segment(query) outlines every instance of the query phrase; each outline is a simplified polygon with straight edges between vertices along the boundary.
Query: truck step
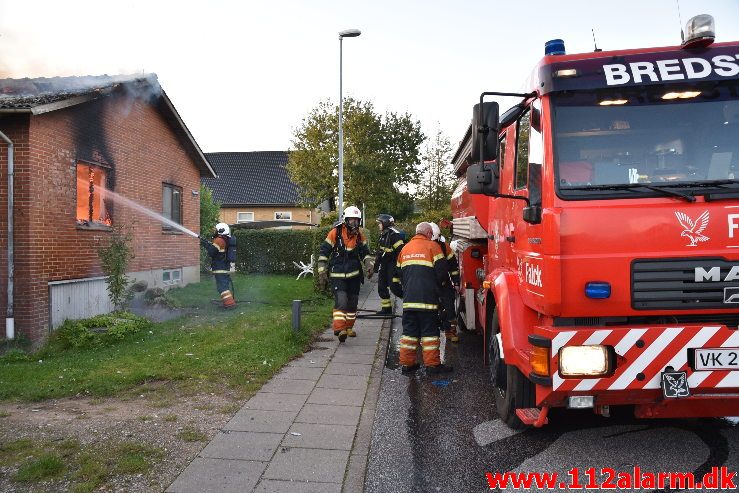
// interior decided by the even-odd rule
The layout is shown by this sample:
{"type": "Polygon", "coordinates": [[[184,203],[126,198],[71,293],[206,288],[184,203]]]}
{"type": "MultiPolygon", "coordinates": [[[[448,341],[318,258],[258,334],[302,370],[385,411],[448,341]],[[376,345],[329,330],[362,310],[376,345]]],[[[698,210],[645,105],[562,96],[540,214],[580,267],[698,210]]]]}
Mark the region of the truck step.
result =
{"type": "Polygon", "coordinates": [[[535,407],[533,408],[526,408],[516,409],[516,414],[523,423],[527,425],[533,425],[539,427],[543,425],[548,423],[548,418],[544,416],[543,422],[539,422],[541,415],[541,410],[535,407]]]}

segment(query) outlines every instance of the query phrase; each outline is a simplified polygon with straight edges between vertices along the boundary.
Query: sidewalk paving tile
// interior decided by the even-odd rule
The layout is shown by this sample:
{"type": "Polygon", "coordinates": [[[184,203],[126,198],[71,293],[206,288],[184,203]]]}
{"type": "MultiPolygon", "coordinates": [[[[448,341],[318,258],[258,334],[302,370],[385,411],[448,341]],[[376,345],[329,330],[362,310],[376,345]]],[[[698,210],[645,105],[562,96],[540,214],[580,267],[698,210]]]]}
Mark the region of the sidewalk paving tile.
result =
{"type": "Polygon", "coordinates": [[[294,423],[282,442],[282,446],[293,447],[325,449],[340,450],[351,450],[356,430],[356,426],[349,426],[333,424],[322,424],[294,423]],[[293,435],[297,433],[300,435],[293,435]]]}
{"type": "Polygon", "coordinates": [[[342,483],[349,455],[349,451],[280,447],[264,473],[263,477],[267,479],[279,479],[342,483]]]}
{"type": "Polygon", "coordinates": [[[346,406],[361,406],[365,397],[366,389],[355,390],[343,389],[320,388],[316,388],[310,395],[307,402],[311,404],[339,405],[346,406]]]}
{"type": "Polygon", "coordinates": [[[370,365],[373,363],[375,356],[374,354],[349,354],[341,353],[336,355],[332,358],[332,362],[340,363],[361,364],[366,364],[370,365]]]}
{"type": "Polygon", "coordinates": [[[271,410],[277,411],[294,410],[299,410],[305,402],[307,397],[306,395],[292,394],[280,394],[263,392],[259,392],[247,402],[244,407],[248,409],[271,410]]]}
{"type": "Polygon", "coordinates": [[[324,368],[310,368],[291,366],[285,366],[280,372],[276,374],[274,378],[283,379],[308,380],[312,380],[316,381],[320,377],[324,370],[324,368]]]}
{"type": "Polygon", "coordinates": [[[372,366],[370,365],[363,365],[343,363],[336,363],[332,362],[325,368],[325,374],[349,375],[360,376],[369,376],[372,366]]]}
{"type": "Polygon", "coordinates": [[[286,367],[316,368],[322,368],[326,366],[330,360],[330,356],[333,352],[320,358],[316,357],[308,358],[301,358],[291,361],[286,367]]]}
{"type": "Polygon", "coordinates": [[[338,348],[336,354],[369,354],[374,355],[377,351],[377,343],[372,343],[370,344],[360,344],[348,345],[338,348]]]}
{"type": "Polygon", "coordinates": [[[266,480],[262,480],[255,490],[255,493],[341,493],[341,484],[335,483],[325,483],[298,481],[266,480]]]}
{"type": "Polygon", "coordinates": [[[369,380],[367,376],[353,376],[341,375],[325,374],[318,380],[317,387],[322,388],[345,389],[358,390],[367,388],[369,380]]]}
{"type": "Polygon", "coordinates": [[[310,380],[277,379],[272,379],[261,388],[260,392],[283,394],[300,394],[305,395],[310,394],[317,382],[310,380]]]}
{"type": "Polygon", "coordinates": [[[310,404],[306,404],[295,419],[295,422],[325,424],[336,424],[357,426],[360,417],[361,407],[353,406],[337,406],[310,404]]]}
{"type": "Polygon", "coordinates": [[[166,491],[170,493],[240,493],[252,491],[269,463],[250,461],[196,458],[177,478],[166,491]]]}
{"type": "Polygon", "coordinates": [[[201,452],[199,456],[209,458],[260,461],[269,461],[285,434],[275,433],[239,432],[235,431],[219,432],[210,443],[201,452]]]}
{"type": "Polygon", "coordinates": [[[298,413],[298,410],[290,411],[268,411],[260,410],[242,409],[234,415],[230,421],[225,425],[224,430],[237,431],[269,432],[274,433],[286,433],[298,413]]]}
{"type": "Polygon", "coordinates": [[[365,478],[368,455],[352,453],[350,457],[347,474],[347,481],[343,486],[343,492],[349,493],[362,492],[364,489],[364,478],[365,478]]]}

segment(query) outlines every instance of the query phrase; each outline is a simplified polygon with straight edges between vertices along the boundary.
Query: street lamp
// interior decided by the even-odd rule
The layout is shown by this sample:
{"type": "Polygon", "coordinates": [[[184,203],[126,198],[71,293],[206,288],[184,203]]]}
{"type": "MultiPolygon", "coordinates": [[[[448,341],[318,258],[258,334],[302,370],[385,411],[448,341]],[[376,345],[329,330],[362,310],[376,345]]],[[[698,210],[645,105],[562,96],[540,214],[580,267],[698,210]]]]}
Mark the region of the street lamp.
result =
{"type": "Polygon", "coordinates": [[[339,131],[339,154],[338,177],[339,181],[338,190],[338,212],[339,220],[343,220],[343,101],[342,82],[343,60],[342,52],[343,38],[346,37],[356,37],[360,35],[361,31],[357,29],[350,29],[339,32],[340,50],[340,79],[339,90],[340,94],[339,107],[339,121],[338,125],[339,131]]]}

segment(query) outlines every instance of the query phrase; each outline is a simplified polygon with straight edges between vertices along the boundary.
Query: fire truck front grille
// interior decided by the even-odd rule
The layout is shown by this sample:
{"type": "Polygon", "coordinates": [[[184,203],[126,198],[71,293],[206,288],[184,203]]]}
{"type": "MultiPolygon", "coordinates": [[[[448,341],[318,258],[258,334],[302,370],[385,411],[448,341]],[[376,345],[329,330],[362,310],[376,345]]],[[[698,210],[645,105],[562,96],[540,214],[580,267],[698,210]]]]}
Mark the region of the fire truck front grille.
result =
{"type": "Polygon", "coordinates": [[[636,260],[632,262],[631,273],[631,299],[633,308],[639,310],[655,310],[720,309],[739,310],[739,282],[733,280],[732,267],[735,273],[739,268],[739,262],[731,262],[721,258],[709,258],[636,260]]]}

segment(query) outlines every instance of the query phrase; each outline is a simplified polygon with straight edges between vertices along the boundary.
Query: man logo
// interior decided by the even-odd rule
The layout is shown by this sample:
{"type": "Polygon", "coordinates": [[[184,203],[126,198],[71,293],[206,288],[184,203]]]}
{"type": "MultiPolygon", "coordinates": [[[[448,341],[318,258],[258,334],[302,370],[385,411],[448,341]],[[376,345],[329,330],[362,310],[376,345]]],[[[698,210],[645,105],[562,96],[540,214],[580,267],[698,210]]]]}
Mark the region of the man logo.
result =
{"type": "Polygon", "coordinates": [[[739,287],[724,287],[724,298],[723,303],[728,304],[739,304],[739,287]]]}

